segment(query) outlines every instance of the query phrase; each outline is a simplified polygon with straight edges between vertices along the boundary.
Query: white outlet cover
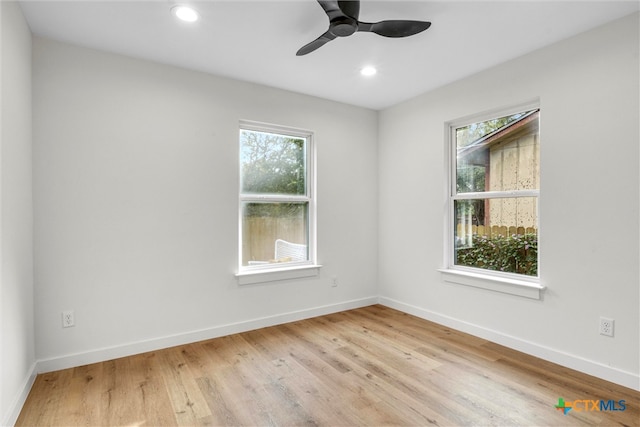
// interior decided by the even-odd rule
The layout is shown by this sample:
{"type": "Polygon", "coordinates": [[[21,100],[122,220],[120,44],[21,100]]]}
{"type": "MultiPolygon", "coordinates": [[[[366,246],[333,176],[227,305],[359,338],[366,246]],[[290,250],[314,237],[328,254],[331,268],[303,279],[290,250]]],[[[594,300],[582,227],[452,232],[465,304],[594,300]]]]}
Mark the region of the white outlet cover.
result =
{"type": "Polygon", "coordinates": [[[71,327],[75,326],[75,322],[74,313],[72,310],[67,310],[62,312],[62,327],[65,328],[71,327]]]}
{"type": "Polygon", "coordinates": [[[600,320],[600,334],[603,335],[613,337],[614,335],[614,329],[615,321],[612,319],[601,317],[600,320]]]}

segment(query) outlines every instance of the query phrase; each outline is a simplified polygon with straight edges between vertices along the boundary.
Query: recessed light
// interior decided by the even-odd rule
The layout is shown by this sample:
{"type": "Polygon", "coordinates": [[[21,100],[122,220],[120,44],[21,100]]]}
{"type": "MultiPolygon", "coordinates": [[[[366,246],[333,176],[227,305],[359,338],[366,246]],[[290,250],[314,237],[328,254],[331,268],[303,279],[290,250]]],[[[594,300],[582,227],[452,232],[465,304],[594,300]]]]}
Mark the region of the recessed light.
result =
{"type": "Polygon", "coordinates": [[[377,73],[377,69],[375,67],[371,66],[364,66],[360,71],[361,75],[369,77],[374,75],[377,73]]]}
{"type": "Polygon", "coordinates": [[[187,6],[178,5],[171,8],[171,13],[179,19],[186,22],[194,22],[198,20],[198,13],[193,9],[187,6]]]}

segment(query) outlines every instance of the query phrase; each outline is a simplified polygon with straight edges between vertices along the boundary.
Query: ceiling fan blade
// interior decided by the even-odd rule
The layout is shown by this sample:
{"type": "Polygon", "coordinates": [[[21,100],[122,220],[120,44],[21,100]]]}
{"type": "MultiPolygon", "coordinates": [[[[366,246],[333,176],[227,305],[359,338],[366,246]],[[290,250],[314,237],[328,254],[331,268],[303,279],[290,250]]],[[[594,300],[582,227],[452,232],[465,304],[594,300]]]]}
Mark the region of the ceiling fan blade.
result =
{"type": "Polygon", "coordinates": [[[327,31],[322,35],[315,40],[309,43],[301,48],[297,51],[296,56],[302,56],[312,52],[319,48],[328,42],[336,38],[336,36],[327,31]]]}
{"type": "Polygon", "coordinates": [[[340,3],[344,3],[335,0],[333,1],[321,0],[317,0],[320,5],[323,9],[327,15],[330,21],[343,16],[344,18],[345,14],[341,8],[340,3]]]}
{"type": "Polygon", "coordinates": [[[360,5],[360,1],[350,0],[348,1],[338,1],[338,5],[344,14],[358,21],[359,15],[360,5]]]}
{"type": "Polygon", "coordinates": [[[431,26],[431,22],[422,21],[400,20],[388,20],[375,23],[358,22],[358,31],[372,32],[382,36],[396,38],[401,37],[405,37],[417,34],[427,29],[431,26]]]}

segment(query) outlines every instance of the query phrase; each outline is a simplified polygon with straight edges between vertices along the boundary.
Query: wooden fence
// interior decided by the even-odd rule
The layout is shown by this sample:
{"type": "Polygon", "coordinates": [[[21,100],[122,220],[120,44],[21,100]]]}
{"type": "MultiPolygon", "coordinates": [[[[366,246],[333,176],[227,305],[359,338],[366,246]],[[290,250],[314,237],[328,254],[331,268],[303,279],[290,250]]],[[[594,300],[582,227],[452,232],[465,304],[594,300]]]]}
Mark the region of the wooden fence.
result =
{"type": "Polygon", "coordinates": [[[515,234],[519,235],[530,234],[537,234],[537,229],[532,227],[501,226],[494,225],[494,226],[481,226],[458,223],[456,233],[457,236],[478,234],[477,235],[490,237],[499,235],[505,237],[510,236],[515,234]]]}
{"type": "Polygon", "coordinates": [[[274,250],[276,239],[282,239],[294,243],[307,244],[306,235],[306,226],[303,219],[297,218],[286,218],[253,216],[244,218],[243,223],[243,234],[242,251],[243,265],[247,265],[249,261],[266,261],[273,260],[275,256],[274,250]]]}

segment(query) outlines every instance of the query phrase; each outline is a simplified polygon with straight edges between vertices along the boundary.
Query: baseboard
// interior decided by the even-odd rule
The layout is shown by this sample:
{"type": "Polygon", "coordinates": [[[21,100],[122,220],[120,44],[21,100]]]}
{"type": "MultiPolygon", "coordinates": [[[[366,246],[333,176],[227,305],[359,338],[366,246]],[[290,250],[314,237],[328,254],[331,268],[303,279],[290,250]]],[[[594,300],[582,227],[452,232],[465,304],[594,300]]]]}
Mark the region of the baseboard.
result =
{"type": "Polygon", "coordinates": [[[41,360],[37,362],[37,373],[48,372],[80,366],[162,349],[191,343],[233,334],[300,320],[376,304],[378,300],[377,296],[365,298],[327,305],[234,323],[217,326],[210,328],[168,336],[111,347],[96,349],[90,351],[41,360]]]}
{"type": "Polygon", "coordinates": [[[378,302],[382,305],[467,333],[525,353],[556,364],[573,369],[640,392],[640,375],[624,371],[557,350],[470,323],[389,298],[379,297],[378,302]]]}
{"type": "Polygon", "coordinates": [[[14,426],[19,416],[23,406],[26,400],[35,380],[37,372],[36,367],[36,363],[34,363],[29,370],[23,382],[19,392],[4,418],[0,421],[0,426],[14,426]]]}

